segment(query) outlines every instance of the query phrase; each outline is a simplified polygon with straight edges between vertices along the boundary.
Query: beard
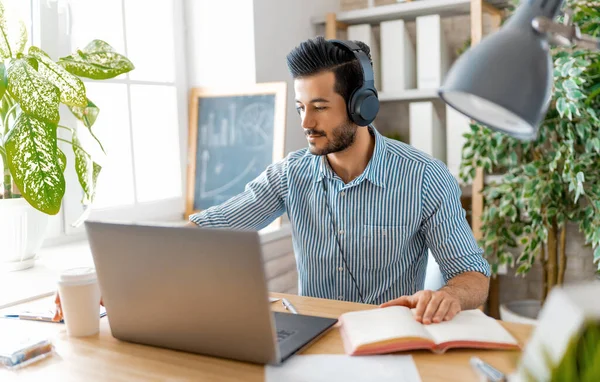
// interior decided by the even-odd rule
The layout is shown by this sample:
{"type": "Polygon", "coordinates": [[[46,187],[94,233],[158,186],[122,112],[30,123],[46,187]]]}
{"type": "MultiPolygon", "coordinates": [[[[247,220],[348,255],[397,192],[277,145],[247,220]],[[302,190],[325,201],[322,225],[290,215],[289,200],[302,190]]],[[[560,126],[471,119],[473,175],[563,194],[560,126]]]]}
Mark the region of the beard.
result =
{"type": "Polygon", "coordinates": [[[320,135],[326,138],[326,142],[323,148],[316,145],[309,143],[309,150],[311,154],[320,156],[338,152],[345,150],[353,144],[355,140],[356,134],[358,128],[348,120],[347,120],[332,130],[332,132],[328,135],[323,131],[314,129],[306,130],[305,135],[320,135]]]}

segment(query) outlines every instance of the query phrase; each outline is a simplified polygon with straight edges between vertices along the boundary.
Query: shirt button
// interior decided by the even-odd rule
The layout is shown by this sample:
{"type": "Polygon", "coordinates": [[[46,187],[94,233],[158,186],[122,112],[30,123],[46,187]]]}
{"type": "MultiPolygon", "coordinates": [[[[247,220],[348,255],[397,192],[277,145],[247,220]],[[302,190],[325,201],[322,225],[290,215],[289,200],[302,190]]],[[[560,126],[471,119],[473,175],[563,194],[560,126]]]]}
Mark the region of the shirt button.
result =
{"type": "Polygon", "coordinates": [[[343,267],[339,267],[338,269],[341,273],[344,269],[343,267]]]}
{"type": "Polygon", "coordinates": [[[340,196],[344,197],[345,196],[345,192],[343,190],[340,194],[340,196]]]}
{"type": "Polygon", "coordinates": [[[342,235],[344,235],[345,231],[341,229],[340,231],[339,229],[339,234],[342,235]]]}

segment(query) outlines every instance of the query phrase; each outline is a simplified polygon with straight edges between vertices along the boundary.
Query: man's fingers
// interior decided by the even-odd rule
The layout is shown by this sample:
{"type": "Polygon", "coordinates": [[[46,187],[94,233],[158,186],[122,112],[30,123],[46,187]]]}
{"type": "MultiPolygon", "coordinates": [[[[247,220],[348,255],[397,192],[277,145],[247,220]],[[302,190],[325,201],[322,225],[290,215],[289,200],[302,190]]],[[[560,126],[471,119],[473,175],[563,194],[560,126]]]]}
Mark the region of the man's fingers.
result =
{"type": "Polygon", "coordinates": [[[402,296],[398,298],[393,300],[392,300],[380,305],[381,308],[383,308],[391,306],[396,306],[400,305],[401,306],[405,306],[411,308],[413,308],[413,301],[412,296],[402,296]]]}
{"type": "Polygon", "coordinates": [[[431,323],[435,314],[444,298],[443,294],[437,293],[433,293],[431,298],[428,303],[422,317],[422,322],[427,325],[431,323]]]}
{"type": "Polygon", "coordinates": [[[453,302],[450,307],[444,318],[445,321],[448,321],[455,317],[461,310],[460,304],[457,302],[453,302]]]}
{"type": "Polygon", "coordinates": [[[422,322],[423,316],[427,307],[432,296],[432,292],[430,291],[424,291],[418,295],[418,300],[416,304],[415,317],[416,321],[422,322]]]}
{"type": "Polygon", "coordinates": [[[433,317],[432,322],[434,323],[438,323],[443,321],[450,310],[450,309],[452,305],[452,301],[448,299],[444,299],[440,304],[436,312],[433,317]]]}

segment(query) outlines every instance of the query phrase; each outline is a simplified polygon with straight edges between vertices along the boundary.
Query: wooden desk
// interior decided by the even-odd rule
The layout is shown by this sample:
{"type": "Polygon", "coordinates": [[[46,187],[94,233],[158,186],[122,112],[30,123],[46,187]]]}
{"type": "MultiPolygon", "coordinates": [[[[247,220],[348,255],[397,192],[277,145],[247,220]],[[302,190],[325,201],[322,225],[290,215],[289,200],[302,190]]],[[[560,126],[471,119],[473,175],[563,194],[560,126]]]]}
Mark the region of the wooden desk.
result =
{"type": "MultiPolygon", "coordinates": [[[[0,367],[0,381],[115,381],[201,380],[218,381],[264,381],[264,372],[262,366],[123,342],[112,337],[107,318],[102,318],[99,334],[86,338],[68,338],[64,325],[52,323],[0,319],[0,335],[7,330],[43,333],[52,337],[57,354],[17,371],[8,371],[0,367]]],[[[438,355],[425,351],[411,352],[423,381],[478,381],[477,377],[467,362],[472,355],[477,355],[505,373],[514,371],[520,353],[516,351],[482,351],[450,350],[446,354],[438,355]]],[[[302,314],[315,315],[337,318],[342,313],[355,310],[372,309],[372,305],[359,304],[273,293],[273,297],[286,296],[302,314]]],[[[338,329],[335,327],[302,354],[344,354],[338,329]]],[[[532,328],[527,325],[502,323],[522,345],[529,337],[532,328]]],[[[280,302],[274,302],[272,310],[283,311],[280,302]]]]}

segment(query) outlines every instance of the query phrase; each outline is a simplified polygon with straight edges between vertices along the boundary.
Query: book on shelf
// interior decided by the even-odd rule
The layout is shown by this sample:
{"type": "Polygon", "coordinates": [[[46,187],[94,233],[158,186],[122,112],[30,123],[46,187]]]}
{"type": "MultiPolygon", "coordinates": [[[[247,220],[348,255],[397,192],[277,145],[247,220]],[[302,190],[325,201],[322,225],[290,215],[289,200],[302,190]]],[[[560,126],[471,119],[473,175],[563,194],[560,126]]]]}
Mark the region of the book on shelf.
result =
{"type": "Polygon", "coordinates": [[[443,126],[433,103],[431,102],[412,102],[409,106],[410,135],[409,139],[410,145],[424,152],[429,155],[446,163],[446,131],[443,126]]]}
{"type": "Polygon", "coordinates": [[[417,85],[419,89],[436,89],[441,86],[451,63],[451,53],[446,40],[440,15],[430,15],[426,16],[421,16],[416,18],[417,43],[417,85]]]}
{"type": "Polygon", "coordinates": [[[380,28],[381,38],[381,91],[389,93],[400,92],[408,89],[412,89],[416,88],[416,75],[415,66],[416,62],[415,48],[408,33],[404,20],[394,20],[382,22],[380,28]]]}
{"type": "Polygon", "coordinates": [[[353,41],[357,40],[363,42],[369,46],[371,58],[373,63],[373,68],[375,85],[376,89],[381,89],[380,54],[378,39],[376,39],[372,26],[368,24],[361,24],[357,25],[352,25],[347,28],[347,39],[353,41]]]}

